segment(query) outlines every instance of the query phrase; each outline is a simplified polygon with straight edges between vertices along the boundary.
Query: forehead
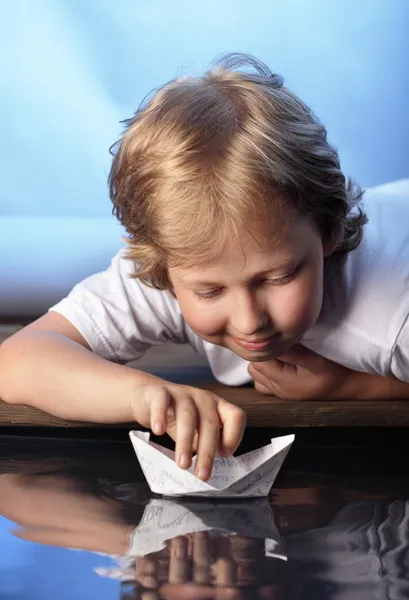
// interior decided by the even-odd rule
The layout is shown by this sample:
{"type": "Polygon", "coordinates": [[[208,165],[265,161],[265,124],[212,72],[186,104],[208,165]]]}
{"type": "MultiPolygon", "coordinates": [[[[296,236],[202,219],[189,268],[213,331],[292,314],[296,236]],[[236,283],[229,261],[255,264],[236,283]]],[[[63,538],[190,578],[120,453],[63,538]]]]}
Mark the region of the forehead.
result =
{"type": "Polygon", "coordinates": [[[302,233],[303,225],[301,218],[297,218],[280,222],[274,219],[273,223],[265,221],[254,222],[250,231],[244,230],[240,232],[228,239],[220,255],[215,260],[201,266],[209,268],[215,267],[219,264],[241,261],[246,264],[254,262],[262,264],[266,260],[271,260],[272,256],[278,262],[290,259],[301,244],[297,244],[297,240],[301,240],[300,234],[302,233]]]}
{"type": "Polygon", "coordinates": [[[292,267],[307,253],[316,240],[317,234],[307,218],[298,215],[294,219],[283,221],[281,229],[276,229],[266,222],[255,223],[250,233],[243,231],[237,236],[232,237],[225,243],[221,252],[210,260],[192,265],[181,265],[170,270],[170,275],[187,282],[226,278],[237,279],[243,277],[252,277],[260,273],[270,271],[282,272],[292,267]]]}

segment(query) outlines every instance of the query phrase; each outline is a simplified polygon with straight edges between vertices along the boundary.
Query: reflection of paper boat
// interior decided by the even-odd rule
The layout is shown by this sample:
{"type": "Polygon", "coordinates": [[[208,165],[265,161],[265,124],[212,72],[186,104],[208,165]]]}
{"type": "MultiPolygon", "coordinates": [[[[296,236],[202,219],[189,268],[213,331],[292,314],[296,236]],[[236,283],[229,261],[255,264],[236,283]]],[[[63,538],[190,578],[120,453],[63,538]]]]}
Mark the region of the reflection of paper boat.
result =
{"type": "Polygon", "coordinates": [[[93,569],[101,576],[126,582],[135,581],[135,559],[160,551],[166,547],[166,542],[178,536],[183,536],[206,531],[211,538],[238,535],[252,539],[264,539],[264,556],[276,559],[287,560],[282,540],[275,526],[273,512],[270,504],[266,498],[258,498],[220,503],[209,500],[176,501],[162,498],[151,500],[145,508],[141,521],[132,534],[129,547],[125,555],[117,558],[117,567],[100,567],[93,569]]]}
{"type": "Polygon", "coordinates": [[[149,433],[137,431],[130,431],[130,438],[142,469],[152,492],[167,496],[207,496],[230,497],[260,497],[267,496],[289,450],[294,440],[294,436],[290,435],[271,439],[271,443],[267,445],[237,457],[216,457],[210,479],[205,482],[194,476],[195,457],[189,470],[183,470],[175,463],[174,452],[154,443],[149,441],[149,433]]]}
{"type": "Polygon", "coordinates": [[[275,526],[273,512],[267,498],[259,499],[255,498],[234,503],[217,503],[208,501],[198,502],[174,501],[166,499],[153,499],[146,507],[140,523],[133,533],[127,556],[142,557],[165,548],[167,541],[179,536],[206,531],[212,536],[230,536],[236,534],[250,538],[257,538],[265,540],[265,555],[286,560],[286,557],[281,548],[280,536],[275,526]]]}

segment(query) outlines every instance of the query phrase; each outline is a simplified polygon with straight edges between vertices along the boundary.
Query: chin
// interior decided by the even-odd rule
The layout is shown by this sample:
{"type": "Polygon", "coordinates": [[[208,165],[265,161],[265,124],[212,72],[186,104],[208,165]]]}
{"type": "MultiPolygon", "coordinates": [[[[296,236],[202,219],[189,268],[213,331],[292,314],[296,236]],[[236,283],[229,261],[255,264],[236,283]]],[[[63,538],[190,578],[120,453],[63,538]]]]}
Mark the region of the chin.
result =
{"type": "Polygon", "coordinates": [[[300,338],[296,338],[296,339],[289,341],[284,342],[282,339],[280,344],[266,349],[257,351],[255,350],[252,351],[243,349],[235,345],[235,347],[229,345],[229,349],[233,351],[237,355],[249,362],[255,363],[256,362],[265,362],[276,359],[281,355],[287,351],[294,343],[297,343],[300,338]]]}
{"type": "Polygon", "coordinates": [[[276,359],[279,354],[270,352],[268,355],[260,355],[259,353],[255,354],[250,357],[246,358],[249,362],[255,363],[256,362],[266,362],[270,360],[276,359]]]}
{"type": "Polygon", "coordinates": [[[248,351],[235,348],[229,347],[235,354],[239,356],[243,359],[249,362],[265,362],[276,358],[285,350],[279,349],[275,350],[273,349],[269,349],[262,351],[248,351]]]}

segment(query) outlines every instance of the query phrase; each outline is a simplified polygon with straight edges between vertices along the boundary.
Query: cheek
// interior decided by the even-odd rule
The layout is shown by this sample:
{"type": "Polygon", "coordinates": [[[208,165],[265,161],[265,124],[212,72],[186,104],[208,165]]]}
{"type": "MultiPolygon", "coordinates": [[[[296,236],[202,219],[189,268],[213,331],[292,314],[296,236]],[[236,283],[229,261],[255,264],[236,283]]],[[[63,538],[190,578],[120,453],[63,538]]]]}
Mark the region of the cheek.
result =
{"type": "Polygon", "coordinates": [[[213,302],[204,300],[199,300],[193,296],[190,292],[183,291],[178,293],[176,290],[177,297],[184,319],[191,329],[202,337],[211,337],[219,334],[224,331],[227,317],[223,312],[221,305],[216,308],[213,302]]]}
{"type": "Polygon", "coordinates": [[[303,332],[314,324],[318,318],[322,307],[322,296],[323,288],[322,269],[318,267],[310,270],[287,285],[280,288],[271,295],[270,311],[272,319],[275,323],[278,329],[284,332],[286,331],[303,332]]]}

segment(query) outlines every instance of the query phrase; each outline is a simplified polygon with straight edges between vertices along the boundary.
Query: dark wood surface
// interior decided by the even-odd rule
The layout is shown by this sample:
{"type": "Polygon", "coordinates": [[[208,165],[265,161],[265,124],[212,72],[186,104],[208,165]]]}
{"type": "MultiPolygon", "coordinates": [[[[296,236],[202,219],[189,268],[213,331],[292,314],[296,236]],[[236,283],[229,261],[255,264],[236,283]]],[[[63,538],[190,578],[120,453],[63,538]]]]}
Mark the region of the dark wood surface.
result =
{"type": "MultiPolygon", "coordinates": [[[[374,402],[353,400],[341,402],[305,401],[288,401],[262,395],[251,388],[238,388],[228,387],[217,384],[207,384],[199,387],[211,390],[227,400],[236,404],[245,410],[248,416],[248,425],[252,427],[403,427],[409,427],[409,402],[401,401],[378,401],[374,402]]],[[[35,409],[24,406],[13,406],[7,405],[0,400],[0,426],[5,427],[11,426],[89,427],[93,424],[60,420],[35,409]]]]}
{"type": "MultiPolygon", "coordinates": [[[[151,349],[145,356],[132,366],[153,373],[165,379],[209,389],[228,400],[242,407],[248,415],[248,423],[250,427],[302,428],[363,427],[368,428],[409,427],[409,402],[388,400],[375,402],[350,400],[346,402],[298,401],[287,401],[261,395],[251,387],[236,388],[224,386],[214,382],[205,358],[197,355],[188,344],[166,344],[151,349]]],[[[92,424],[60,420],[35,409],[23,406],[15,406],[5,405],[0,399],[0,427],[63,427],[67,428],[80,427],[96,427],[92,424]]],[[[135,428],[134,422],[131,426],[135,428]]]]}

